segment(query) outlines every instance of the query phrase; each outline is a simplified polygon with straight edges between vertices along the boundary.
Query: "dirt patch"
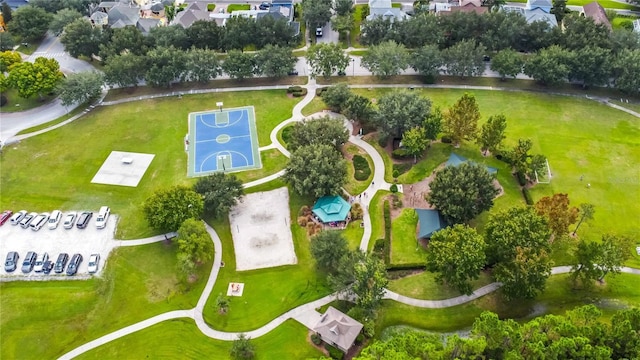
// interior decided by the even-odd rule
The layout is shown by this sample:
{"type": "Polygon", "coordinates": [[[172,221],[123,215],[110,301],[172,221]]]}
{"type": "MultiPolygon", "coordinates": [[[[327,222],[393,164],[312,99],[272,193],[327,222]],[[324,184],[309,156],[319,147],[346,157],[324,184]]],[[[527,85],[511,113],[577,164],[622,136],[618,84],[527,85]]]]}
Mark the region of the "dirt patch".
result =
{"type": "Polygon", "coordinates": [[[179,282],[175,275],[170,277],[166,278],[155,276],[150,279],[146,282],[147,292],[147,299],[152,303],[156,303],[164,300],[168,298],[175,293],[179,285],[179,282]]]}
{"type": "Polygon", "coordinates": [[[433,208],[429,202],[424,198],[430,191],[430,184],[435,177],[435,171],[431,175],[424,179],[419,182],[412,184],[403,184],[403,190],[405,195],[404,204],[407,207],[423,209],[431,209],[433,208]]]}

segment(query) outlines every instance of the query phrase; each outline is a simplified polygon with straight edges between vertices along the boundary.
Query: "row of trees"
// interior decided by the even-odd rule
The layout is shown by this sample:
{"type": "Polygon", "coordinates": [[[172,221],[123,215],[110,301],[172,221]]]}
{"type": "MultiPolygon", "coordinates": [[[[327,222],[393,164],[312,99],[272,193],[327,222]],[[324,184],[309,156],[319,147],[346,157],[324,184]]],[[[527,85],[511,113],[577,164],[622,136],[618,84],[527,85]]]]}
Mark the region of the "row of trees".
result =
{"type": "Polygon", "coordinates": [[[199,49],[194,48],[188,51],[184,51],[173,47],[156,48],[143,55],[128,53],[111,57],[107,61],[104,70],[106,82],[111,85],[115,85],[123,87],[136,86],[143,80],[152,86],[169,87],[174,83],[180,81],[207,82],[224,73],[228,74],[232,79],[244,79],[256,76],[279,77],[285,76],[292,71],[297,60],[292,54],[291,49],[269,45],[255,53],[244,53],[237,50],[230,51],[224,61],[220,62],[213,50],[199,49]]]}
{"type": "Polygon", "coordinates": [[[391,334],[384,340],[376,340],[368,346],[354,359],[361,360],[388,359],[476,359],[482,358],[499,360],[504,359],[630,359],[640,357],[640,309],[636,308],[617,311],[609,321],[602,318],[603,313],[591,304],[567,312],[564,316],[552,315],[536,318],[525,323],[519,323],[511,319],[501,320],[497,314],[485,311],[475,320],[469,337],[463,338],[456,334],[444,337],[424,332],[404,329],[391,334]]]}

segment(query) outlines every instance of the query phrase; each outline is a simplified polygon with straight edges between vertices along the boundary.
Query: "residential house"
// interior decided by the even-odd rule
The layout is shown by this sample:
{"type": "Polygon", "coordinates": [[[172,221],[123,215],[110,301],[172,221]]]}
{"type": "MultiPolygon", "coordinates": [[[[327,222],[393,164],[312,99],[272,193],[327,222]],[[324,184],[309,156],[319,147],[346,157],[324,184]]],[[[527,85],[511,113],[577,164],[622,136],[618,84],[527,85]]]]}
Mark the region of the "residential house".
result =
{"type": "Polygon", "coordinates": [[[392,21],[401,21],[408,18],[407,14],[399,8],[394,8],[392,5],[391,0],[369,0],[369,10],[370,12],[366,19],[367,20],[372,20],[379,17],[392,21]]]}
{"type": "Polygon", "coordinates": [[[605,9],[596,1],[585,5],[584,5],[582,10],[580,14],[583,16],[593,19],[596,24],[605,25],[611,32],[612,27],[606,15],[605,9]]]}
{"type": "Polygon", "coordinates": [[[640,34],[640,19],[637,19],[633,21],[633,30],[638,33],[640,34]]]}
{"type": "Polygon", "coordinates": [[[294,20],[294,5],[293,0],[273,0],[269,9],[265,12],[260,12],[257,14],[257,18],[267,17],[271,17],[275,20],[284,19],[294,30],[294,34],[298,35],[300,31],[300,23],[294,20]]]}
{"type": "Polygon", "coordinates": [[[525,6],[525,10],[529,10],[530,11],[538,9],[541,10],[546,13],[550,13],[551,9],[553,5],[551,0],[527,0],[527,2],[525,6]]]}
{"type": "Polygon", "coordinates": [[[147,4],[141,7],[140,12],[140,18],[148,18],[161,19],[165,18],[165,5],[159,1],[154,3],[147,4]]]}
{"type": "Polygon", "coordinates": [[[98,27],[123,28],[127,26],[134,26],[140,30],[143,35],[147,35],[153,27],[161,25],[164,20],[164,6],[160,3],[154,3],[155,6],[151,5],[145,5],[151,13],[152,16],[148,18],[141,16],[147,14],[139,6],[126,2],[102,2],[91,10],[90,21],[94,27],[98,27]],[[158,14],[154,16],[153,11],[156,11],[158,14]],[[162,14],[162,17],[156,16],[162,14]],[[160,5],[163,8],[160,10],[160,5]]]}
{"type": "Polygon", "coordinates": [[[557,20],[554,14],[548,13],[539,8],[532,10],[527,10],[526,8],[515,6],[503,6],[502,10],[506,12],[515,12],[521,14],[526,20],[528,24],[539,21],[546,22],[553,28],[558,26],[557,20]]]}
{"type": "Polygon", "coordinates": [[[363,328],[362,324],[331,306],[330,306],[313,328],[313,329],[321,338],[324,342],[337,348],[346,353],[350,349],[363,328]]]}
{"type": "Polygon", "coordinates": [[[443,3],[434,3],[430,4],[430,10],[438,14],[449,14],[457,12],[465,12],[467,13],[474,12],[478,14],[483,14],[488,12],[490,10],[486,7],[483,7],[481,0],[460,0],[455,3],[451,4],[443,3]]]}
{"type": "Polygon", "coordinates": [[[181,25],[183,28],[187,28],[197,21],[203,20],[207,21],[211,20],[210,14],[207,8],[208,3],[200,2],[191,2],[184,10],[176,14],[175,18],[173,22],[175,24],[181,25]]]}

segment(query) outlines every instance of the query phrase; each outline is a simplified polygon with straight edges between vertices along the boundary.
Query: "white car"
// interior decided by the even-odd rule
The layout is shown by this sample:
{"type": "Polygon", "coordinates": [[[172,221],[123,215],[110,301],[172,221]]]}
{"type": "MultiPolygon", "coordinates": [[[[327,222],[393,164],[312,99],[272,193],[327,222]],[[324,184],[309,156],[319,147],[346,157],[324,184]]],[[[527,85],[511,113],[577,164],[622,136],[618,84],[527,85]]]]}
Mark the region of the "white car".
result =
{"type": "Polygon", "coordinates": [[[50,214],[46,212],[40,214],[36,217],[29,223],[29,227],[34,231],[38,231],[48,222],[50,215],[50,214]]]}
{"type": "Polygon", "coordinates": [[[38,257],[35,263],[34,271],[37,272],[42,272],[43,270],[43,266],[44,264],[48,259],[49,258],[48,253],[45,252],[39,256],[38,257]]]}
{"type": "Polygon", "coordinates": [[[75,222],[77,217],[77,213],[75,212],[70,212],[66,214],[63,222],[63,226],[65,229],[69,229],[73,228],[75,222]]]}
{"type": "Polygon", "coordinates": [[[100,209],[98,214],[96,218],[96,227],[99,229],[105,228],[107,224],[107,221],[109,217],[110,213],[110,208],[107,206],[102,206],[100,209]]]}
{"type": "Polygon", "coordinates": [[[62,217],[62,213],[58,210],[54,210],[51,214],[48,221],[47,225],[50,230],[53,230],[57,228],[59,224],[62,217]]]}
{"type": "Polygon", "coordinates": [[[26,210],[22,210],[18,212],[13,214],[9,221],[10,221],[11,225],[18,225],[22,219],[26,216],[28,212],[26,210]]]}
{"type": "Polygon", "coordinates": [[[91,273],[96,273],[98,270],[100,258],[100,255],[98,254],[91,254],[89,259],[88,266],[88,272],[91,273]]]}

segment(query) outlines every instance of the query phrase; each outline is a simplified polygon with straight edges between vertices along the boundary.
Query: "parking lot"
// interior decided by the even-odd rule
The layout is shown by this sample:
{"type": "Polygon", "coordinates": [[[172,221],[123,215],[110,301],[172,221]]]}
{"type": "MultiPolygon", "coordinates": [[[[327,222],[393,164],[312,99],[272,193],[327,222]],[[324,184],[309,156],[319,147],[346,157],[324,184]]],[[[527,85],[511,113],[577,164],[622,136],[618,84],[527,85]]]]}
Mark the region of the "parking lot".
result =
{"type": "Polygon", "coordinates": [[[100,254],[100,259],[98,271],[95,275],[99,276],[104,268],[109,253],[117,244],[114,238],[117,217],[112,214],[107,221],[106,227],[98,230],[95,225],[96,211],[93,216],[85,229],[79,229],[75,226],[70,229],[66,229],[60,224],[56,229],[50,230],[46,225],[38,231],[23,228],[18,225],[12,225],[8,222],[0,227],[0,253],[3,263],[0,269],[0,281],[25,280],[52,280],[85,279],[91,276],[88,272],[88,262],[90,255],[96,253],[100,254]],[[54,263],[60,253],[68,253],[70,258],[77,253],[82,255],[83,259],[75,276],[67,276],[64,272],[58,275],[52,271],[48,274],[32,272],[24,275],[21,270],[22,263],[28,251],[34,251],[39,255],[44,252],[48,253],[50,261],[54,263]],[[16,251],[19,255],[17,269],[11,273],[7,273],[4,268],[4,261],[9,251],[16,251]]]}

